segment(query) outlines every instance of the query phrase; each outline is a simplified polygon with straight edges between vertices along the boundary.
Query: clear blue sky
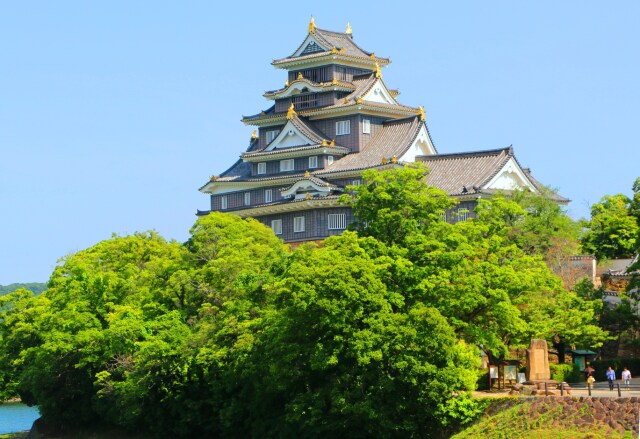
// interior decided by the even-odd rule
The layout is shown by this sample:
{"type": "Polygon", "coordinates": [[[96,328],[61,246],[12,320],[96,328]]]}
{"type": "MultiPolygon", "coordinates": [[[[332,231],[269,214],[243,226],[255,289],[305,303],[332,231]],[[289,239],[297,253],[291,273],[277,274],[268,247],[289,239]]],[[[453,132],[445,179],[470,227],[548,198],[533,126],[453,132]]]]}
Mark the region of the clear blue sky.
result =
{"type": "Polygon", "coordinates": [[[270,106],[261,94],[284,84],[286,73],[270,66],[271,60],[291,55],[305,37],[312,13],[319,28],[342,31],[349,20],[357,44],[393,61],[383,72],[387,86],[401,90],[400,101],[411,106],[424,105],[433,140],[441,153],[488,149],[512,145],[521,164],[532,169],[534,176],[573,201],[568,210],[573,218],[589,216],[589,206],[606,194],[631,193],[631,184],[640,174],[638,132],[640,114],[640,1],[518,1],[444,2],[401,1],[391,2],[222,2],[223,7],[210,1],[169,2],[151,1],[70,2],[30,1],[2,2],[0,18],[0,283],[46,281],[59,258],[112,236],[154,229],[168,239],[186,240],[197,209],[208,209],[208,198],[197,190],[211,175],[224,171],[246,147],[253,128],[242,125],[240,118],[270,106]]]}

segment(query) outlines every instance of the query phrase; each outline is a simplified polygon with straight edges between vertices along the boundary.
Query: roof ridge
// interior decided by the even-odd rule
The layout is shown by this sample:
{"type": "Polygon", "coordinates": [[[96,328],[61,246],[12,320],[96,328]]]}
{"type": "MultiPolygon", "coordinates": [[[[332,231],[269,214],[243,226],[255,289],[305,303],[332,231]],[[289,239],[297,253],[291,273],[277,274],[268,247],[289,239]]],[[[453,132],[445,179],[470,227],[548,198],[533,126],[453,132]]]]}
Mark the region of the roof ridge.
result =
{"type": "Polygon", "coordinates": [[[507,156],[513,156],[513,149],[510,145],[510,147],[494,149],[486,150],[481,150],[465,152],[447,153],[440,153],[435,155],[425,156],[430,159],[442,159],[464,157],[469,157],[485,155],[498,155],[501,153],[505,152],[507,156]]]}

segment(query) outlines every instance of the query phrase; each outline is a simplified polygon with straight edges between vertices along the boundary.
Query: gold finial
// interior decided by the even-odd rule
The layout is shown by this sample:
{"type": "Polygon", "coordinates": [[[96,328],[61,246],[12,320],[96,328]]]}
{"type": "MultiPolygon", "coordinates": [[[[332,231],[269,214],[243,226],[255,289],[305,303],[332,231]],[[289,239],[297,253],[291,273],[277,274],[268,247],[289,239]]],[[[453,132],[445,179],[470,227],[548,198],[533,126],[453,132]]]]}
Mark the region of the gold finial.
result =
{"type": "Polygon", "coordinates": [[[357,100],[355,101],[359,104],[361,104],[363,101],[362,96],[358,96],[357,100]]]}
{"type": "Polygon", "coordinates": [[[335,141],[333,138],[329,144],[329,146],[335,146],[335,141]]]}
{"type": "Polygon", "coordinates": [[[257,131],[258,130],[254,129],[252,135],[251,134],[251,139],[254,140],[258,138],[257,131]]]}
{"type": "Polygon", "coordinates": [[[383,164],[387,164],[388,162],[388,161],[386,157],[382,157],[381,163],[383,164]]]}
{"type": "Polygon", "coordinates": [[[340,48],[339,52],[341,53],[345,53],[345,48],[343,47],[341,48],[340,48]]]}
{"type": "Polygon", "coordinates": [[[261,111],[261,115],[263,116],[267,114],[263,111],[261,111]]]}
{"type": "Polygon", "coordinates": [[[288,87],[290,85],[289,80],[286,80],[285,83],[285,87],[288,87]]]}
{"type": "Polygon", "coordinates": [[[287,112],[286,118],[290,120],[290,119],[294,119],[293,118],[296,114],[293,103],[292,102],[287,112]]]}
{"type": "Polygon", "coordinates": [[[346,105],[349,101],[347,97],[345,97],[343,102],[344,102],[346,105]]]}
{"type": "Polygon", "coordinates": [[[338,51],[336,47],[334,45],[331,50],[332,53],[337,53],[338,51]]]}
{"type": "Polygon", "coordinates": [[[426,114],[424,108],[421,106],[419,106],[418,109],[420,120],[424,122],[425,120],[426,122],[426,114]]]}
{"type": "Polygon", "coordinates": [[[375,58],[375,53],[371,53],[370,56],[370,58],[375,58]]]}
{"type": "Polygon", "coordinates": [[[397,163],[398,161],[397,157],[394,155],[391,160],[392,163],[397,163]]]}
{"type": "Polygon", "coordinates": [[[347,24],[345,33],[349,35],[352,35],[352,29],[349,22],[347,24]]]}
{"type": "Polygon", "coordinates": [[[333,78],[331,82],[332,85],[338,85],[338,80],[335,78],[333,78]]]}
{"type": "Polygon", "coordinates": [[[297,80],[303,79],[303,76],[301,72],[299,72],[297,76],[297,80]]]}
{"type": "Polygon", "coordinates": [[[378,63],[376,61],[376,69],[375,74],[376,78],[382,78],[382,75],[380,67],[378,63]]]}
{"type": "Polygon", "coordinates": [[[328,146],[328,143],[326,139],[323,139],[321,146],[328,146]]]}
{"type": "Polygon", "coordinates": [[[305,178],[309,178],[310,176],[310,174],[308,170],[306,170],[304,176],[305,178]]]}
{"type": "Polygon", "coordinates": [[[219,178],[215,175],[212,175],[210,178],[210,181],[215,181],[219,178]]]}
{"type": "Polygon", "coordinates": [[[306,200],[310,200],[311,199],[311,195],[308,191],[305,197],[306,200]]]}
{"type": "Polygon", "coordinates": [[[312,15],[308,28],[308,32],[310,33],[314,33],[316,28],[314,17],[312,15]]]}

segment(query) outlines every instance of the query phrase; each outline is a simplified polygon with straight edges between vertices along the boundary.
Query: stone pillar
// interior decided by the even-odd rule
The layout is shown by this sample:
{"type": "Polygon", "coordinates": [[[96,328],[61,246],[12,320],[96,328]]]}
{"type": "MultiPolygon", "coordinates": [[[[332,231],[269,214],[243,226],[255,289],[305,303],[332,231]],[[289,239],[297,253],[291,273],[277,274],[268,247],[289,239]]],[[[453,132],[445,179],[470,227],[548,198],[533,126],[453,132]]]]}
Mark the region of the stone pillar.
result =
{"type": "Polygon", "coordinates": [[[532,339],[529,347],[526,351],[527,362],[526,367],[526,375],[527,381],[550,380],[550,371],[548,357],[548,348],[546,340],[536,339],[532,339]]]}

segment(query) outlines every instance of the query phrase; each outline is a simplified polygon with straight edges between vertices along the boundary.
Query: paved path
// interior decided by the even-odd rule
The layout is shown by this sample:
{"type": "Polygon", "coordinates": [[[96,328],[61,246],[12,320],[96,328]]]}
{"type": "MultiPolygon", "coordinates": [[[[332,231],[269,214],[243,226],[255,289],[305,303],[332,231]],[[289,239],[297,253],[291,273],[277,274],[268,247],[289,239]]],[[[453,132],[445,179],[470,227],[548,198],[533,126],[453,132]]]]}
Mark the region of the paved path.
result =
{"type": "MultiPolygon", "coordinates": [[[[621,397],[640,397],[640,378],[632,378],[630,384],[630,389],[625,389],[623,381],[621,379],[617,379],[614,383],[614,385],[619,384],[621,389],[621,397]]],[[[614,391],[609,390],[608,383],[607,381],[598,381],[593,388],[592,386],[591,395],[593,397],[618,397],[617,387],[614,387],[614,391]]],[[[510,390],[495,390],[490,392],[484,391],[477,391],[473,394],[478,397],[501,397],[508,396],[510,390]]],[[[571,396],[589,396],[588,390],[586,388],[586,383],[583,382],[572,385],[571,396]]]]}

